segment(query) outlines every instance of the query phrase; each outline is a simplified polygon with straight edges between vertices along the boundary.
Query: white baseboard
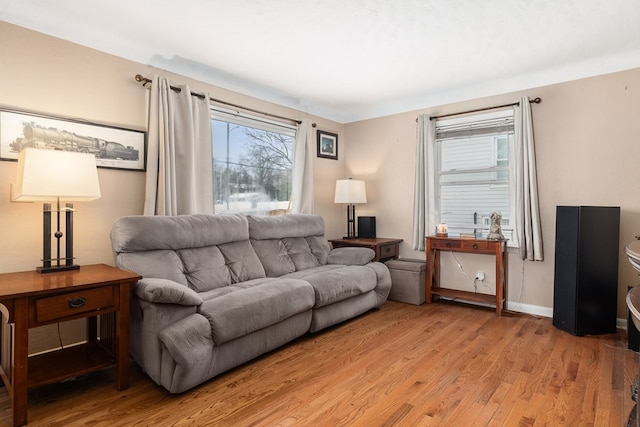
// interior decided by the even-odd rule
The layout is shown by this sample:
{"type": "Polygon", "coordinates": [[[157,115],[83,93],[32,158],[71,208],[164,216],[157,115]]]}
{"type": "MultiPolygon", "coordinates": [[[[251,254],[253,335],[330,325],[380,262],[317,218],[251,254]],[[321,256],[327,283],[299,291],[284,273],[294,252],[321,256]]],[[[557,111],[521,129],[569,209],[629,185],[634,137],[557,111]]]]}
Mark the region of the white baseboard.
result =
{"type": "MultiPolygon", "coordinates": [[[[511,301],[507,301],[506,306],[506,310],[515,312],[519,312],[541,317],[546,317],[550,318],[553,317],[553,312],[552,308],[527,304],[520,303],[511,301]]],[[[463,298],[451,298],[439,296],[440,299],[455,300],[462,301],[466,303],[482,306],[489,307],[495,307],[495,304],[491,304],[474,301],[466,300],[463,298]]]]}
{"type": "Polygon", "coordinates": [[[625,319],[617,318],[616,321],[617,328],[620,329],[627,330],[627,325],[628,327],[627,320],[628,319],[625,319]]]}
{"type": "Polygon", "coordinates": [[[552,308],[522,303],[513,301],[507,301],[506,305],[506,309],[512,311],[524,313],[529,314],[536,316],[552,318],[553,316],[553,310],[552,308]]]}

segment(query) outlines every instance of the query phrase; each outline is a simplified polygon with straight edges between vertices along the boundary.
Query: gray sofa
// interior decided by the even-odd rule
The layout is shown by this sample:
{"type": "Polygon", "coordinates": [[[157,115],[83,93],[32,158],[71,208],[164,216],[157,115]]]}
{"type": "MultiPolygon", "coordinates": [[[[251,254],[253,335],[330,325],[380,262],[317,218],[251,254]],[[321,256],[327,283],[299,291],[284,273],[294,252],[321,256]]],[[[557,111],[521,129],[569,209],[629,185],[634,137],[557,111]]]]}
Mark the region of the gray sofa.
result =
{"type": "Polygon", "coordinates": [[[372,261],[374,252],[365,248],[341,248],[332,250],[326,238],[323,218],[316,215],[287,215],[272,217],[233,215],[183,215],[170,217],[152,216],[131,216],[121,218],[114,223],[111,236],[116,266],[139,273],[143,277],[134,288],[130,314],[131,354],[140,367],[157,383],[173,393],[183,392],[227,370],[257,357],[309,332],[314,332],[349,319],[381,305],[386,301],[391,287],[390,272],[384,264],[372,261]]]}

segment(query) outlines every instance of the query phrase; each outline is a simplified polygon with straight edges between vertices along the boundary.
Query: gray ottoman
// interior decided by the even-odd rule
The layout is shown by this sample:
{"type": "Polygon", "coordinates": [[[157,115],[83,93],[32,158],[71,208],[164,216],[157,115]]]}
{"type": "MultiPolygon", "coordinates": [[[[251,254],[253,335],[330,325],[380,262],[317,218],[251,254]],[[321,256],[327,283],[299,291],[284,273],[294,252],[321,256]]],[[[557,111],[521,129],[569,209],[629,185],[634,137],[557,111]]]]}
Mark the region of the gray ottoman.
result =
{"type": "Polygon", "coordinates": [[[395,301],[411,304],[418,305],[425,303],[426,299],[425,293],[426,267],[425,261],[420,260],[400,259],[387,261],[385,264],[389,269],[391,274],[392,286],[388,299],[395,301]]]}

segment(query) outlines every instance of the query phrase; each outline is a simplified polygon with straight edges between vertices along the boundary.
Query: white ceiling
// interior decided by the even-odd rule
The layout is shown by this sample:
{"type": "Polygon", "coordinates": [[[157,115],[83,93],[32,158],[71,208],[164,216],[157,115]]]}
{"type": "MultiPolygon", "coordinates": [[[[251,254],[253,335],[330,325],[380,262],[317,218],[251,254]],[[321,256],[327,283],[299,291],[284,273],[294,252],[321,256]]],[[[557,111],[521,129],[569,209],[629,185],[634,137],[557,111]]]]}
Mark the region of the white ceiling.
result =
{"type": "Polygon", "coordinates": [[[632,68],[640,67],[640,0],[181,0],[0,0],[0,19],[109,53],[343,123],[539,86],[632,68]]]}

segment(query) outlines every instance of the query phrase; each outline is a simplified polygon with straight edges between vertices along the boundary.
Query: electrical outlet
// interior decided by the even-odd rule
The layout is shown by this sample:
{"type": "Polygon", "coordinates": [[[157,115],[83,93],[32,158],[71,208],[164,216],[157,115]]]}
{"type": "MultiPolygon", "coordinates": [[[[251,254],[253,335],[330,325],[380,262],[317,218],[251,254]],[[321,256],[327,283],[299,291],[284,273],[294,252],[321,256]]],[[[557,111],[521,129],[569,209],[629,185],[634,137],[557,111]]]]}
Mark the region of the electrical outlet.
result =
{"type": "Polygon", "coordinates": [[[476,274],[476,279],[482,281],[484,281],[485,277],[485,273],[481,271],[478,271],[476,274]]]}

